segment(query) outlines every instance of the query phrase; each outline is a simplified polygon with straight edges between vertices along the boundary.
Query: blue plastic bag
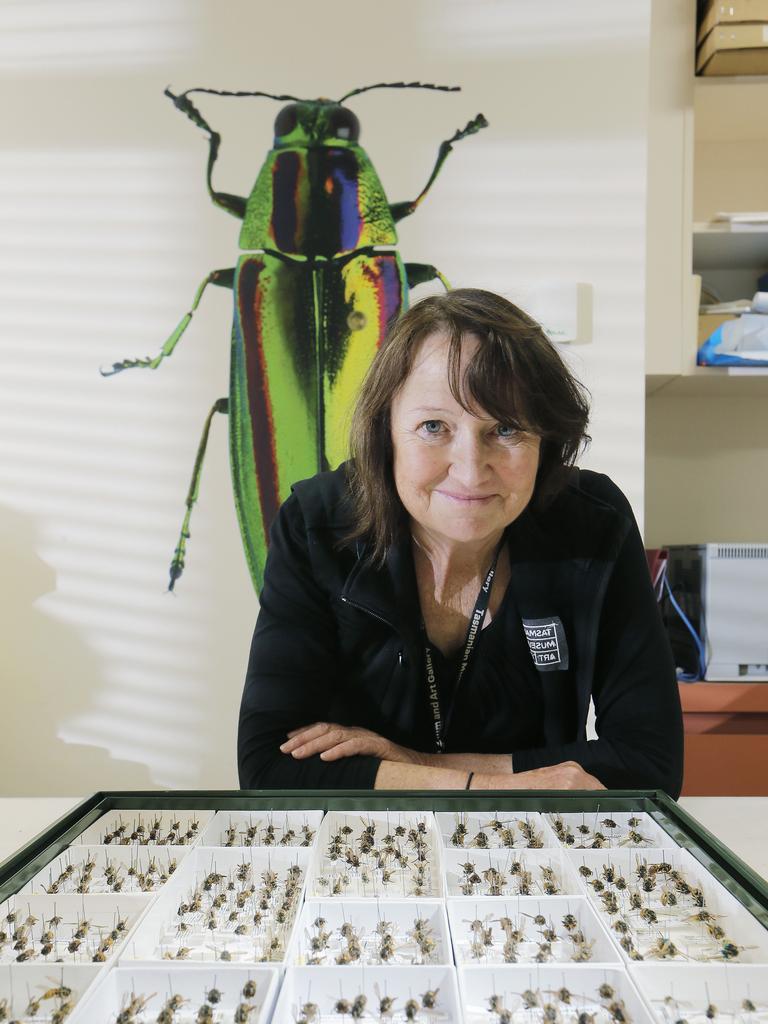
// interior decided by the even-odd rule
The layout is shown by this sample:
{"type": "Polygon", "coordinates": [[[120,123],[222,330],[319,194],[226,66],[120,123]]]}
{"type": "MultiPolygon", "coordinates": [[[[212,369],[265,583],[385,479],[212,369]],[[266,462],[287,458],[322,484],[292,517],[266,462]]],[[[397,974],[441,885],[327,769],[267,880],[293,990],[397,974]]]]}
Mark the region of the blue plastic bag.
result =
{"type": "Polygon", "coordinates": [[[760,314],[744,314],[736,320],[727,321],[718,327],[713,333],[699,348],[697,354],[697,366],[744,366],[768,367],[768,315],[760,314]]]}

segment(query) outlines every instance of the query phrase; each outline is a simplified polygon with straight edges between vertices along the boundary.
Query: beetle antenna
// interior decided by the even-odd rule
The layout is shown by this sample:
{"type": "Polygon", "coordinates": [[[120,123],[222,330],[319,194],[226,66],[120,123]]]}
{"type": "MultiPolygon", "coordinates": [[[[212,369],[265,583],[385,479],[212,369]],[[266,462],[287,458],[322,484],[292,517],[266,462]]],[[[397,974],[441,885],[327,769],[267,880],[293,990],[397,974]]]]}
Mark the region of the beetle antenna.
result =
{"type": "Polygon", "coordinates": [[[261,97],[270,98],[279,101],[289,101],[302,102],[299,98],[292,95],[279,95],[258,91],[239,91],[219,90],[201,87],[195,87],[180,94],[180,99],[192,93],[204,93],[222,96],[235,97],[261,97]]]}
{"type": "Polygon", "coordinates": [[[461,86],[452,86],[440,85],[428,83],[414,82],[407,83],[403,82],[393,82],[391,83],[380,83],[355,89],[341,97],[337,102],[340,104],[349,98],[372,90],[386,88],[411,89],[426,89],[438,91],[451,92],[461,91],[461,86]]]}

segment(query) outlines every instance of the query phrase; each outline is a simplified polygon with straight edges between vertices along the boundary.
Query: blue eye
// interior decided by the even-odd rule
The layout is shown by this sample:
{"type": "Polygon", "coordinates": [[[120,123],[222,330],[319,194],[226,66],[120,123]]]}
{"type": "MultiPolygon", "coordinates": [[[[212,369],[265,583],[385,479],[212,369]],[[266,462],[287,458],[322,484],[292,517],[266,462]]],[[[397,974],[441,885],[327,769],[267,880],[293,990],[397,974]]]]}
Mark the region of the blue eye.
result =
{"type": "Polygon", "coordinates": [[[441,421],[435,420],[428,420],[421,424],[426,433],[434,435],[439,433],[441,431],[442,425],[441,421]]]}
{"type": "Polygon", "coordinates": [[[499,437],[506,439],[511,439],[517,434],[516,428],[509,425],[502,424],[498,424],[496,429],[499,437]]]}

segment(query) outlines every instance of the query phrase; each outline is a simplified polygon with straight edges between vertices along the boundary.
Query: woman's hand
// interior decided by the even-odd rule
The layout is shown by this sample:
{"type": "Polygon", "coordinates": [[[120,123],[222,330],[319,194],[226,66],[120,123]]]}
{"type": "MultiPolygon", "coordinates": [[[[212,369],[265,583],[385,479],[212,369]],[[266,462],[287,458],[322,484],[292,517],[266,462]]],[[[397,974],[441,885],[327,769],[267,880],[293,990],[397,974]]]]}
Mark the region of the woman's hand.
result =
{"type": "Polygon", "coordinates": [[[568,761],[558,764],[509,775],[489,774],[476,774],[472,782],[471,789],[509,789],[600,790],[605,788],[597,778],[586,772],[576,761],[568,761]]]}
{"type": "Polygon", "coordinates": [[[344,757],[358,755],[368,755],[375,756],[387,761],[414,764],[422,764],[422,754],[394,743],[370,730],[359,727],[320,722],[288,732],[288,740],[279,746],[281,751],[298,759],[318,754],[325,761],[333,761],[344,757]]]}

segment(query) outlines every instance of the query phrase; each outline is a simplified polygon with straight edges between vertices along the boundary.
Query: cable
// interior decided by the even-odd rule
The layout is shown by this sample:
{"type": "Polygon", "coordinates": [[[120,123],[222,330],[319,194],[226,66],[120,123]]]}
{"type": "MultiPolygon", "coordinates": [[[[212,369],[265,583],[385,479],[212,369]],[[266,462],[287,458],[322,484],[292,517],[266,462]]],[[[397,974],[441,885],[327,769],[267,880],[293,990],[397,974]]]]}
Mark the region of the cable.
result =
{"type": "Polygon", "coordinates": [[[695,642],[699,658],[699,670],[698,675],[684,672],[678,670],[677,677],[679,681],[690,682],[704,680],[706,673],[706,656],[704,644],[674,596],[665,571],[663,575],[663,583],[672,605],[689,631],[695,642]]]}

